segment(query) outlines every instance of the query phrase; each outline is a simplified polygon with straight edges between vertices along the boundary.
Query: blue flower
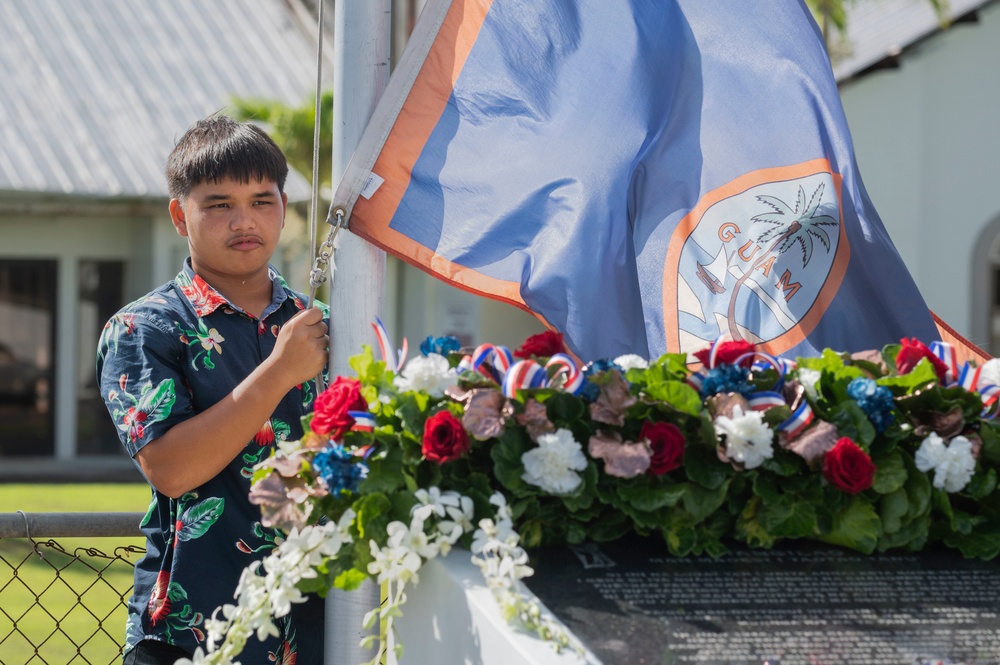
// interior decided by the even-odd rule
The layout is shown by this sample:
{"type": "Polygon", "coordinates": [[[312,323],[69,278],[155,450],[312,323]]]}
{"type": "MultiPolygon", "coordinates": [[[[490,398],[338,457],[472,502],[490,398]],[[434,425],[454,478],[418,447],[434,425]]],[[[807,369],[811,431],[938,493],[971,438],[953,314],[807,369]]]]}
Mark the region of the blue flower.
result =
{"type": "Polygon", "coordinates": [[[855,400],[875,427],[877,432],[881,433],[895,421],[894,404],[893,395],[887,387],[877,385],[874,380],[866,378],[856,378],[850,382],[847,388],[848,396],[855,400]]]}
{"type": "Polygon", "coordinates": [[[584,366],[583,371],[585,379],[583,386],[578,394],[581,398],[587,402],[593,402],[597,400],[600,394],[600,387],[587,379],[599,374],[614,369],[619,369],[611,360],[602,359],[593,361],[584,366]]]}
{"type": "Polygon", "coordinates": [[[318,452],[313,460],[313,467],[319,476],[323,478],[330,490],[335,495],[346,492],[351,493],[357,493],[359,482],[368,476],[368,468],[366,464],[354,461],[350,453],[341,445],[333,444],[318,452]]]}
{"type": "Polygon", "coordinates": [[[700,394],[703,400],[720,393],[737,393],[748,396],[756,390],[749,382],[749,370],[738,365],[728,364],[722,364],[707,371],[700,390],[700,394]]]}
{"type": "Polygon", "coordinates": [[[420,345],[420,351],[425,356],[434,353],[447,357],[451,353],[460,350],[460,343],[457,337],[451,336],[438,337],[428,336],[420,345]]]}

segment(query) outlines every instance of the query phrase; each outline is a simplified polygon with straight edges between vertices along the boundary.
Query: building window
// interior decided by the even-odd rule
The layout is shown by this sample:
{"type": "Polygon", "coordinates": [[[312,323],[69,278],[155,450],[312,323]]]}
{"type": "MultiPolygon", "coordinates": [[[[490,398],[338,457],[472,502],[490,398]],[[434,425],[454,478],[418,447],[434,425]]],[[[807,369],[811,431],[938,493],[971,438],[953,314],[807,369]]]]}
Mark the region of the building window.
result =
{"type": "Polygon", "coordinates": [[[55,353],[57,262],[53,260],[0,260],[0,457],[52,456],[54,452],[53,383],[53,361],[55,353]]]}
{"type": "Polygon", "coordinates": [[[79,265],[78,326],[76,385],[77,405],[77,455],[88,455],[126,454],[118,439],[117,432],[100,394],[95,372],[97,344],[104,325],[122,307],[124,263],[119,261],[81,261],[79,265]]]}

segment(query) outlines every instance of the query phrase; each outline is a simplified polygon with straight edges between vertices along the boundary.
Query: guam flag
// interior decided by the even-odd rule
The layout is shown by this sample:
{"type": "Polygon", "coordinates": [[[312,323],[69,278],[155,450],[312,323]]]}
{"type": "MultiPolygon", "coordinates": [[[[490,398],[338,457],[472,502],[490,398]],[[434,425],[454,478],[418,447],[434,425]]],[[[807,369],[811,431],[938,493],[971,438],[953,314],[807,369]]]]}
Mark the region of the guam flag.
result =
{"type": "Polygon", "coordinates": [[[523,307],[565,335],[570,348],[584,360],[634,353],[648,357],[703,348],[721,336],[748,340],[775,354],[809,355],[828,347],[848,351],[878,348],[905,336],[930,341],[941,338],[935,322],[891,242],[863,187],[824,42],[808,9],[800,0],[429,0],[335,196],[354,233],[457,287],[523,307]]]}

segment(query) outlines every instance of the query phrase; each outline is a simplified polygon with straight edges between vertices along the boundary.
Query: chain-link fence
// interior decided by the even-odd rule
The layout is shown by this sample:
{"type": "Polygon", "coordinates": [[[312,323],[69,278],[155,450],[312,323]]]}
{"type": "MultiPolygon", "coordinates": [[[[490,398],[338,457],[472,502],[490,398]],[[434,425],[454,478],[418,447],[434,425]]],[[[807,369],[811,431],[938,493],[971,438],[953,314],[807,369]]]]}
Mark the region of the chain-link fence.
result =
{"type": "Polygon", "coordinates": [[[18,513],[0,514],[0,665],[18,665],[111,664],[119,661],[124,639],[127,600],[131,593],[134,566],[144,551],[138,527],[143,513],[18,513]]]}

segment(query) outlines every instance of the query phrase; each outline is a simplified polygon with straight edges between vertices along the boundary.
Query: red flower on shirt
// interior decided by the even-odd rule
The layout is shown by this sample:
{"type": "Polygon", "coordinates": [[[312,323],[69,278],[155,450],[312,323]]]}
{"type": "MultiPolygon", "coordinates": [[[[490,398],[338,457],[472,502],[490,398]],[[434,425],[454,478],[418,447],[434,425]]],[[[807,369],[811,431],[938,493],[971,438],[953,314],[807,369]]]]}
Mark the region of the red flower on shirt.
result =
{"type": "Polygon", "coordinates": [[[275,441],[275,434],[271,420],[269,418],[255,435],[254,440],[260,446],[272,445],[275,441]]]}
{"type": "Polygon", "coordinates": [[[123,424],[127,429],[130,441],[137,441],[143,438],[144,434],[144,423],[148,417],[147,413],[138,410],[134,407],[130,407],[123,417],[123,424]]]}
{"type": "Polygon", "coordinates": [[[194,308],[197,315],[201,317],[209,314],[221,305],[226,303],[226,300],[212,287],[199,276],[195,275],[190,285],[182,285],[181,289],[194,308]]]}
{"type": "Polygon", "coordinates": [[[170,575],[169,571],[161,570],[159,573],[148,603],[147,609],[150,615],[150,621],[153,626],[168,615],[170,610],[170,601],[168,595],[168,590],[170,579],[170,575]]]}

